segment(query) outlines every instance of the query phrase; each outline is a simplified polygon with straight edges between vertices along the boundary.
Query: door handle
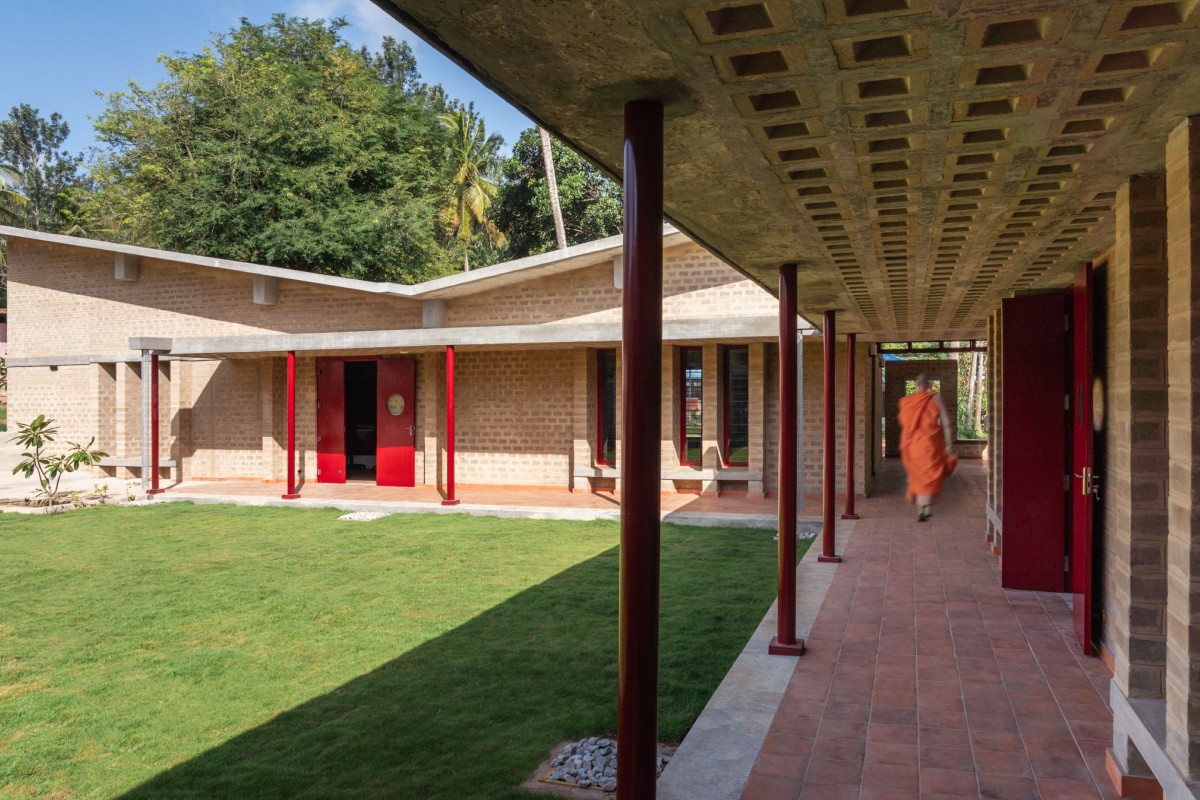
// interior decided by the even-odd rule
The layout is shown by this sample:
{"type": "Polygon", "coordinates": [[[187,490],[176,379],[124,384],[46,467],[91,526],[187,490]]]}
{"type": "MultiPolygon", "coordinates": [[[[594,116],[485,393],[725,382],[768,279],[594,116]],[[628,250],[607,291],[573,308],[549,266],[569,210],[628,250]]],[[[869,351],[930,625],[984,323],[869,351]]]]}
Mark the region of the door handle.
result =
{"type": "Polygon", "coordinates": [[[1081,494],[1084,495],[1092,494],[1092,474],[1089,467],[1084,467],[1081,475],[1075,472],[1074,477],[1081,478],[1081,494]]]}
{"type": "Polygon", "coordinates": [[[410,435],[415,437],[415,425],[411,425],[407,427],[409,431],[410,435]]]}

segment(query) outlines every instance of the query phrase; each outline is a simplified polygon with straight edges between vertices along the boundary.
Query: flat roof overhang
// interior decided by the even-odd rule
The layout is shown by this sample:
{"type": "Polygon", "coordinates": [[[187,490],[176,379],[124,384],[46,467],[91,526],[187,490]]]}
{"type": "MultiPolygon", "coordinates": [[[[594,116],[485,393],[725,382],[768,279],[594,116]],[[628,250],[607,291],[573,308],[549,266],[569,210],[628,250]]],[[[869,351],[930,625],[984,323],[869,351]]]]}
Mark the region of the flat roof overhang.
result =
{"type": "Polygon", "coordinates": [[[631,99],[655,96],[667,105],[665,212],[672,221],[706,247],[774,293],[779,263],[800,263],[798,311],[812,321],[829,309],[842,311],[838,329],[875,340],[958,339],[983,337],[986,315],[1013,292],[1060,289],[1083,261],[1096,257],[1109,244],[1115,192],[1130,174],[1162,170],[1166,134],[1186,116],[1200,112],[1200,4],[1135,0],[1048,0],[1035,4],[951,3],[928,0],[742,0],[696,3],[643,0],[549,4],[536,0],[374,0],[387,11],[613,176],[622,172],[622,106],[631,99]]]}

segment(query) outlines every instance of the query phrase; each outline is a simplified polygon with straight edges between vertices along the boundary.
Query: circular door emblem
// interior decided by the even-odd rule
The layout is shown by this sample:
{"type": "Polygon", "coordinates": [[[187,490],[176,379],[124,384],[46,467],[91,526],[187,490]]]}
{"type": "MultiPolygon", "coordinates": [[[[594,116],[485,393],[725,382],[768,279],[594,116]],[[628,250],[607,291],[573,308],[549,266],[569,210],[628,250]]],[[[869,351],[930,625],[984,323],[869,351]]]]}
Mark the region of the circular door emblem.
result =
{"type": "Polygon", "coordinates": [[[405,401],[402,395],[397,393],[389,396],[386,402],[386,407],[389,413],[393,416],[398,416],[402,414],[405,408],[405,401]]]}

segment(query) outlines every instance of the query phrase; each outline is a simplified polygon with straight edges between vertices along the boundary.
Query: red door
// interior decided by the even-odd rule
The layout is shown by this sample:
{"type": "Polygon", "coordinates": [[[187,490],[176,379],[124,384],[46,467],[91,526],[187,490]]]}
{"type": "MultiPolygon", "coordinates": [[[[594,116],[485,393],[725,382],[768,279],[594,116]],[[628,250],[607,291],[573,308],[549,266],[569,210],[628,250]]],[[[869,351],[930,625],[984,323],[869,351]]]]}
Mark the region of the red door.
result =
{"type": "Polygon", "coordinates": [[[1064,321],[1067,313],[1061,292],[1004,299],[1002,332],[1003,456],[1002,585],[1006,588],[1061,592],[1065,590],[1066,516],[1066,415],[1063,398],[1067,390],[1064,321]]]}
{"type": "Polygon", "coordinates": [[[1094,489],[1095,484],[1093,450],[1093,404],[1092,399],[1093,369],[1092,318],[1093,288],[1091,264],[1085,264],[1077,274],[1070,292],[1073,308],[1072,323],[1073,359],[1071,405],[1071,437],[1072,447],[1070,493],[1071,525],[1070,572],[1075,630],[1084,655],[1092,655],[1092,549],[1094,489]]]}
{"type": "Polygon", "coordinates": [[[344,363],[341,359],[329,358],[317,358],[317,483],[344,483],[346,479],[345,407],[344,363]]]}
{"type": "Polygon", "coordinates": [[[411,487],[415,485],[415,361],[410,358],[382,359],[377,362],[377,424],[376,479],[377,485],[411,487]]]}

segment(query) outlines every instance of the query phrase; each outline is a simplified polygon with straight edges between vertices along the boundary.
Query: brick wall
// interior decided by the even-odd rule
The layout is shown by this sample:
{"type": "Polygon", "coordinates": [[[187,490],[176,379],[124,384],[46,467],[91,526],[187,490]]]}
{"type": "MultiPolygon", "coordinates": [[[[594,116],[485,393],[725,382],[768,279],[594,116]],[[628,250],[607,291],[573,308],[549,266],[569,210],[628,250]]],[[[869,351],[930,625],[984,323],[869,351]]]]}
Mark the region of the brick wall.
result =
{"type": "MultiPolygon", "coordinates": [[[[803,449],[804,492],[811,502],[822,495],[823,458],[823,341],[814,337],[804,337],[803,342],[803,449]]],[[[856,462],[855,478],[856,494],[863,495],[869,491],[871,479],[870,470],[866,467],[867,417],[872,377],[869,370],[868,345],[859,343],[856,348],[856,386],[855,405],[856,421],[855,440],[856,462]]],[[[843,340],[836,346],[835,387],[835,427],[836,461],[835,489],[838,497],[844,497],[845,485],[846,449],[845,406],[846,396],[845,378],[847,349],[843,340]]],[[[805,510],[813,509],[810,501],[805,510]]]]}
{"type": "Polygon", "coordinates": [[[1200,776],[1200,544],[1200,498],[1196,475],[1200,465],[1200,425],[1196,425],[1200,404],[1200,286],[1195,277],[1196,264],[1200,262],[1200,117],[1186,120],[1168,137],[1166,170],[1168,279],[1167,314],[1168,447],[1169,451],[1167,571],[1166,752],[1185,775],[1200,776]]]}

